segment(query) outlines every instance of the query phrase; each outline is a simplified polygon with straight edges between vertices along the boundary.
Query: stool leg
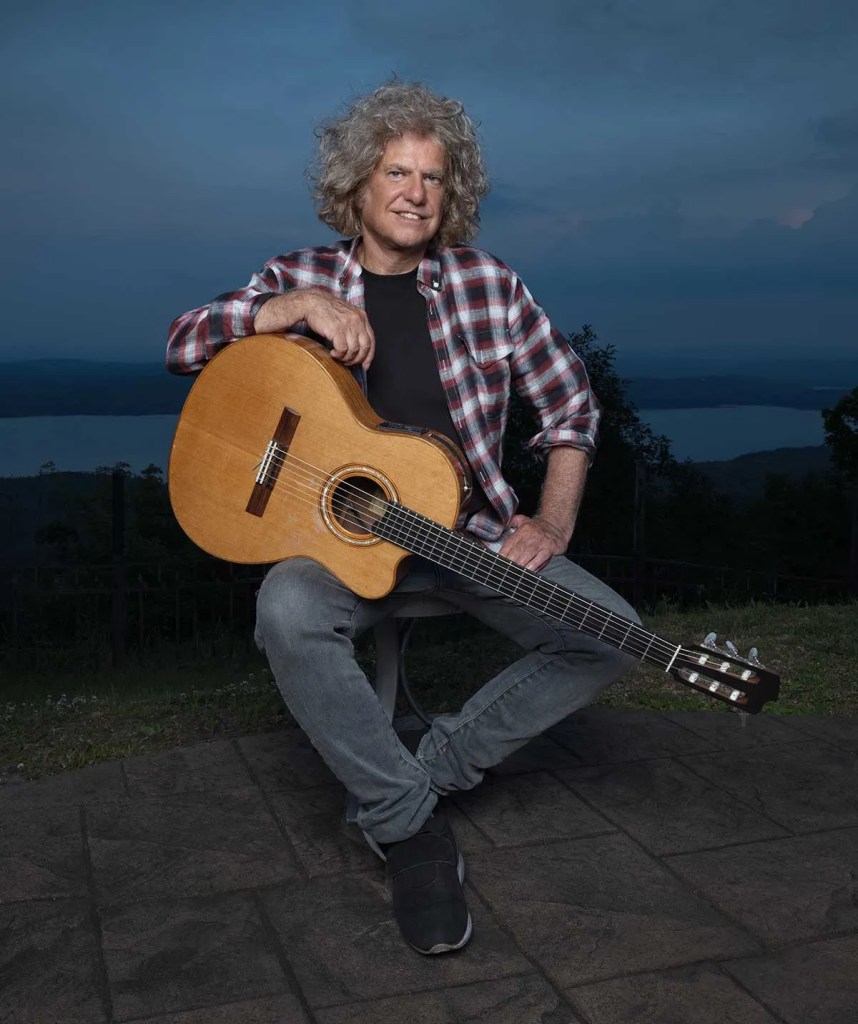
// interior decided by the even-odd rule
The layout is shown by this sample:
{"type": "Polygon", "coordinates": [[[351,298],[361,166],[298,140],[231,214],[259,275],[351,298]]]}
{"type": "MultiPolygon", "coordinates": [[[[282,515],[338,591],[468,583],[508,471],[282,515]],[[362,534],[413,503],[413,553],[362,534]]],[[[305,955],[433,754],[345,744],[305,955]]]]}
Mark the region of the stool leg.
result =
{"type": "Polygon", "coordinates": [[[376,625],[374,632],[376,655],[375,692],[391,722],[394,717],[399,681],[400,645],[400,633],[399,624],[394,618],[389,618],[376,625]]]}

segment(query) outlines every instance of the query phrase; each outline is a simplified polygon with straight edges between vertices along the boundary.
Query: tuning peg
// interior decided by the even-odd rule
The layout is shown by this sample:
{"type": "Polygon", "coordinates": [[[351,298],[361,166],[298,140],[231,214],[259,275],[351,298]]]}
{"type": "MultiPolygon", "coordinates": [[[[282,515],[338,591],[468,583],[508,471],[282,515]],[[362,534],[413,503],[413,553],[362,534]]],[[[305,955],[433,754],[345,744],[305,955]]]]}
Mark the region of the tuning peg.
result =
{"type": "Polygon", "coordinates": [[[735,644],[731,641],[727,639],[725,646],[727,650],[731,655],[736,656],[739,654],[738,649],[735,644]]]}
{"type": "Polygon", "coordinates": [[[717,650],[716,640],[717,642],[717,635],[715,632],[711,632],[706,635],[701,645],[712,650],[717,650]]]}
{"type": "Polygon", "coordinates": [[[758,650],[756,647],[752,647],[748,654],[747,661],[751,664],[758,667],[763,667],[761,662],[758,659],[758,650]]]}

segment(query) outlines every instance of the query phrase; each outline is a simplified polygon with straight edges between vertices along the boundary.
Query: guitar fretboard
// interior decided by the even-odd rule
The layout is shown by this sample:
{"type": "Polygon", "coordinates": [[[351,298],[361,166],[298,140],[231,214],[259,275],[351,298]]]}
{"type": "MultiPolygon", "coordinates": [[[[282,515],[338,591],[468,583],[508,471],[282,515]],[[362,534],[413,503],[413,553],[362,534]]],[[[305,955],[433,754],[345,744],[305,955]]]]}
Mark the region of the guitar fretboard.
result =
{"type": "Polygon", "coordinates": [[[553,583],[510,560],[396,502],[390,502],[384,514],[372,529],[378,537],[462,575],[521,604],[569,625],[639,659],[650,663],[666,671],[670,669],[681,648],[646,630],[638,624],[603,607],[562,586],[553,583]]]}

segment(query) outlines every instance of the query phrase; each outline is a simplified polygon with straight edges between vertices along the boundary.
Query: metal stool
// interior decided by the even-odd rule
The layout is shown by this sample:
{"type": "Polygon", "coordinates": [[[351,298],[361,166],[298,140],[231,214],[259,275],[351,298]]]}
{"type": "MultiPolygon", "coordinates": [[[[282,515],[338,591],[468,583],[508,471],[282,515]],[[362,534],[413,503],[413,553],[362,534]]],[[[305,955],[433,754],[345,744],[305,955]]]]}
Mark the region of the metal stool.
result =
{"type": "Polygon", "coordinates": [[[418,619],[459,613],[459,609],[443,599],[429,595],[414,595],[392,615],[377,625],[374,630],[376,654],[376,665],[374,689],[390,720],[394,718],[397,696],[400,689],[412,710],[424,724],[429,725],[431,721],[414,698],[409,685],[405,668],[405,656],[411,632],[418,619]]]}
{"type": "MultiPolygon", "coordinates": [[[[377,625],[374,630],[376,654],[376,665],[374,681],[375,692],[390,721],[394,719],[397,698],[400,688],[413,712],[424,724],[429,725],[431,720],[419,705],[411,692],[405,668],[405,657],[411,632],[418,619],[458,614],[460,610],[454,605],[435,596],[427,595],[413,595],[393,614],[377,625]]],[[[346,813],[346,821],[353,824],[356,820],[358,805],[355,796],[349,795],[346,813]]],[[[367,836],[367,842],[378,852],[373,841],[367,836]]]]}

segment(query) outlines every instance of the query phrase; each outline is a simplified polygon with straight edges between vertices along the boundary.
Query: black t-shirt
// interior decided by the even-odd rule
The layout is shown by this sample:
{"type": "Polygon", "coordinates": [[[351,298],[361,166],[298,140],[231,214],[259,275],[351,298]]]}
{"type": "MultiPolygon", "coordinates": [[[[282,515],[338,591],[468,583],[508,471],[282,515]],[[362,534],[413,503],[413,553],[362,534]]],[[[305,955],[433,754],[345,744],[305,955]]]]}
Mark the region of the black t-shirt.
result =
{"type": "Polygon", "coordinates": [[[397,423],[430,428],[444,434],[459,443],[446,400],[428,327],[425,300],[416,288],[416,269],[408,273],[399,275],[379,275],[363,270],[365,309],[376,340],[374,360],[367,376],[368,399],[375,412],[384,419],[397,423]]]}
{"type": "MultiPolygon", "coordinates": [[[[373,362],[367,374],[367,395],[370,405],[380,417],[394,423],[432,429],[461,444],[460,438],[452,420],[442,384],[428,326],[425,300],[416,287],[417,269],[401,275],[377,275],[363,268],[362,272],[366,313],[375,336],[375,352],[373,362]]],[[[486,502],[484,496],[474,480],[474,487],[466,508],[471,513],[486,502]]]]}

